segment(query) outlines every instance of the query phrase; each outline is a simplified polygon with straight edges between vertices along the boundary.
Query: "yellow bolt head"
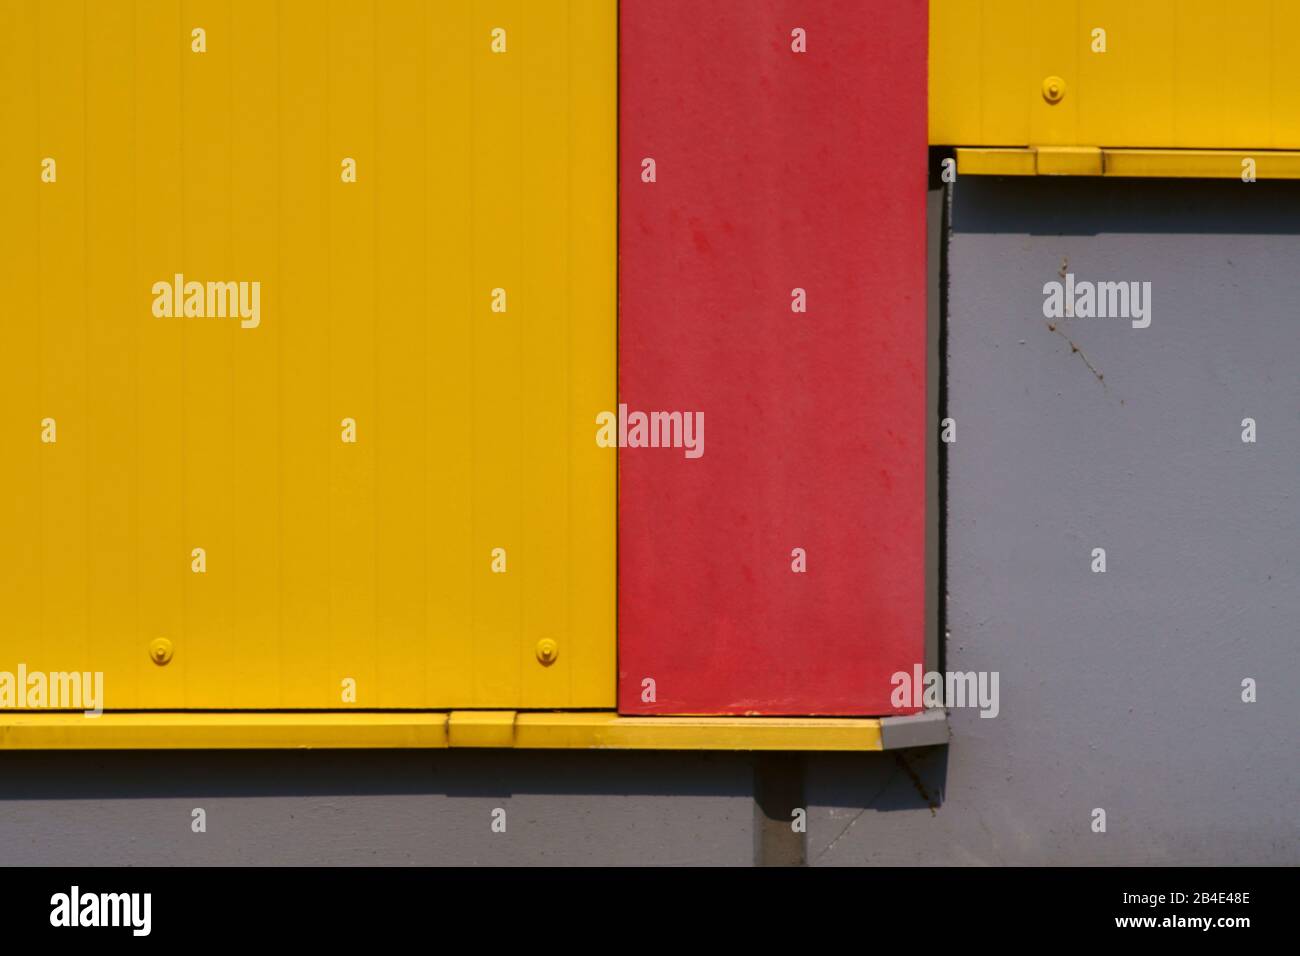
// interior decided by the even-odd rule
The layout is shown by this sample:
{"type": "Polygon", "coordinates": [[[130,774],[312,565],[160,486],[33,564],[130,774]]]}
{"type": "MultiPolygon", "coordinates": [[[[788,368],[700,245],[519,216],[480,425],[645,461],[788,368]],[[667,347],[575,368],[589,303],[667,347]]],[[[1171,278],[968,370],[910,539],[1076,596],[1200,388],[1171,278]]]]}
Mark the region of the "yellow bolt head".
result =
{"type": "Polygon", "coordinates": [[[1042,85],[1042,95],[1047,102],[1054,104],[1059,102],[1064,96],[1066,91],[1066,83],[1061,77],[1053,75],[1044,79],[1042,85]]]}
{"type": "Polygon", "coordinates": [[[166,664],[172,659],[173,653],[173,645],[171,641],[165,638],[156,638],[150,643],[149,648],[150,657],[153,662],[161,666],[166,664]]]}
{"type": "Polygon", "coordinates": [[[548,666],[555,661],[558,655],[558,645],[554,640],[547,638],[539,641],[536,646],[536,655],[538,660],[544,665],[548,666]]]}

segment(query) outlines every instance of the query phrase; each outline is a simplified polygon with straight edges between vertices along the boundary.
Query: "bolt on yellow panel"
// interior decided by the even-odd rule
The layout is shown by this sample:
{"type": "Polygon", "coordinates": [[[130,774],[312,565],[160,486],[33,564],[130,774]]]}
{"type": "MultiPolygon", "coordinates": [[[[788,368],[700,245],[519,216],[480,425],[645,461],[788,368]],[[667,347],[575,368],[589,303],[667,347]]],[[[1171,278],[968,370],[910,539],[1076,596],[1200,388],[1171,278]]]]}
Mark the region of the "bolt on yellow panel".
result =
{"type": "Polygon", "coordinates": [[[614,705],[615,456],[594,444],[596,412],[616,406],[615,195],[617,6],[615,0],[499,0],[193,0],[165,4],[109,0],[0,0],[0,295],[8,308],[0,376],[0,706],[7,706],[3,673],[102,672],[105,708],[594,708],[614,705]]]}
{"type": "Polygon", "coordinates": [[[930,142],[937,145],[992,146],[1058,146],[1295,149],[1300,146],[1300,86],[1292,78],[1300,58],[1300,4],[1292,0],[1264,0],[1244,6],[1217,0],[1063,0],[930,0],[930,142]]]}

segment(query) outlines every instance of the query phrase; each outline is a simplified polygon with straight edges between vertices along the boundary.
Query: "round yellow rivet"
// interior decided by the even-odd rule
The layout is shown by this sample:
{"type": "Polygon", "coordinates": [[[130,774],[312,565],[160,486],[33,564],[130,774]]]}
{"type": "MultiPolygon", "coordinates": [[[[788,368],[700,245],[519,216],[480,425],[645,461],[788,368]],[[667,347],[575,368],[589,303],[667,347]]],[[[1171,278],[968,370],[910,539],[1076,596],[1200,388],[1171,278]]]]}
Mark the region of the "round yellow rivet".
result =
{"type": "Polygon", "coordinates": [[[165,638],[156,638],[150,643],[149,648],[150,656],[154,663],[160,665],[165,665],[172,659],[173,653],[173,645],[171,641],[165,638]]]}
{"type": "Polygon", "coordinates": [[[1063,98],[1066,88],[1065,82],[1061,77],[1052,75],[1046,78],[1042,84],[1042,93],[1045,99],[1050,103],[1057,103],[1063,98]]]}
{"type": "Polygon", "coordinates": [[[554,640],[547,638],[539,641],[536,646],[536,655],[538,660],[544,665],[548,666],[556,661],[558,654],[558,645],[554,640]]]}

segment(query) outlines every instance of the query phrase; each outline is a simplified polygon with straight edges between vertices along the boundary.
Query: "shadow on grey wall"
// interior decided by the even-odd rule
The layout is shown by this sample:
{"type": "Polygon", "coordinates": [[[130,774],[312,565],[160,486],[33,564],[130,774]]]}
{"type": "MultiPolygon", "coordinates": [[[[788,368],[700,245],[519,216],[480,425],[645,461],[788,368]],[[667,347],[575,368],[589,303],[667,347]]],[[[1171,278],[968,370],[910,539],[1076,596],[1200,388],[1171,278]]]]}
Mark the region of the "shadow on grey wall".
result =
{"type": "Polygon", "coordinates": [[[1300,235],[1300,185],[1282,180],[1246,184],[1235,180],[1173,180],[1109,179],[1099,182],[1088,177],[1042,177],[978,177],[978,188],[968,190],[952,208],[952,229],[960,233],[1094,236],[1103,233],[1300,235]]]}
{"type": "Polygon", "coordinates": [[[0,800],[120,799],[136,797],[206,796],[211,797],[425,794],[471,797],[532,793],[546,794],[749,795],[751,758],[747,754],[623,753],[606,751],[370,750],[314,750],[304,751],[15,752],[0,755],[0,800]]]}
{"type": "Polygon", "coordinates": [[[883,812],[923,809],[937,811],[943,802],[947,781],[949,746],[904,749],[876,755],[871,760],[840,753],[819,754],[809,762],[806,777],[807,794],[817,805],[864,809],[883,812]]]}
{"type": "MultiPolygon", "coordinates": [[[[769,767],[767,798],[771,803],[792,802],[801,789],[789,773],[807,774],[809,763],[798,755],[584,751],[533,752],[481,750],[431,751],[367,750],[315,750],[311,751],[223,751],[13,752],[0,755],[0,801],[205,796],[211,797],[422,794],[474,797],[517,793],[724,796],[753,795],[753,773],[769,767]]],[[[877,754],[819,754],[813,757],[821,795],[844,805],[884,810],[927,806],[942,799],[947,760],[946,746],[877,754]]]]}

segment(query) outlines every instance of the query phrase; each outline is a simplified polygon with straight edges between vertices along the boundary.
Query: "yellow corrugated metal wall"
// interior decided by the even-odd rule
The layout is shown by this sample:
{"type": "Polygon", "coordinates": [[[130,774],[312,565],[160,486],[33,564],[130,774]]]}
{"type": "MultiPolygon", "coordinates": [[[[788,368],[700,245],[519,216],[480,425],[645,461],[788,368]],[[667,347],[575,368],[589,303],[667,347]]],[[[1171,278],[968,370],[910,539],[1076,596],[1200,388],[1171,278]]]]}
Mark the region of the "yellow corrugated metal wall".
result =
{"type": "Polygon", "coordinates": [[[1300,64],[1300,4],[1292,0],[1261,0],[1251,3],[1208,0],[930,0],[930,140],[933,144],[1003,146],[1081,146],[1286,149],[1300,149],[1300,85],[1294,79],[1300,64]],[[1064,80],[1064,95],[1053,104],[1042,95],[1042,82],[1052,75],[1064,80]],[[1104,30],[1105,52],[1094,52],[1097,29],[1104,30]]]}
{"type": "Polygon", "coordinates": [[[0,669],[104,671],[107,708],[600,707],[614,704],[615,456],[594,444],[596,412],[615,407],[616,9],[615,1],[191,0],[0,0],[0,283],[5,315],[0,370],[0,669]],[[155,283],[260,282],[260,314],[253,318],[155,317],[155,283]],[[170,663],[153,663],[150,643],[172,641],[170,663]],[[559,648],[548,666],[535,653],[544,638],[559,648]],[[355,160],[356,182],[344,182],[344,159],[355,160]]]}

